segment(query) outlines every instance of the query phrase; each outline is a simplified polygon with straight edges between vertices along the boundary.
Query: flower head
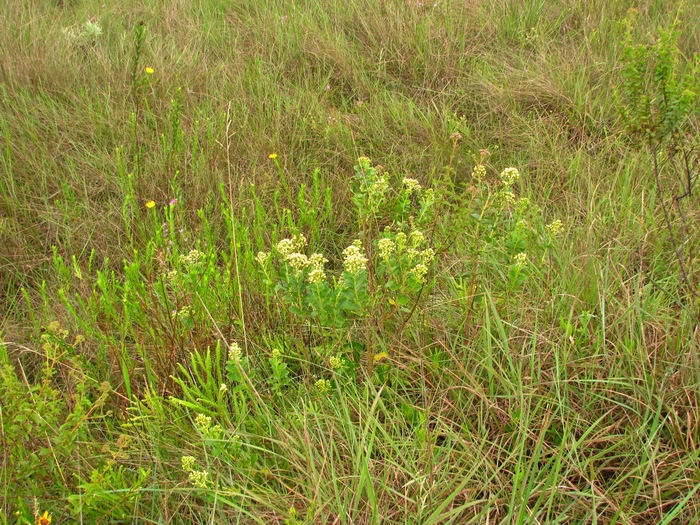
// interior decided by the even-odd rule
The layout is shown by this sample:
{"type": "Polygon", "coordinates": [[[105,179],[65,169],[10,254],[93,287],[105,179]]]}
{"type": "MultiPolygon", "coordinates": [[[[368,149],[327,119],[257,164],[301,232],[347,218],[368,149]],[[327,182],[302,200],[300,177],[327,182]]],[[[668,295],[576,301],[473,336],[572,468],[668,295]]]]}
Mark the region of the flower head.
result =
{"type": "Polygon", "coordinates": [[[229,344],[228,359],[233,362],[239,362],[242,357],[242,351],[239,344],[237,342],[233,342],[229,344]]]}
{"type": "Polygon", "coordinates": [[[360,169],[364,171],[369,169],[371,165],[371,160],[367,157],[363,156],[358,158],[358,164],[360,169]]]}
{"type": "Polygon", "coordinates": [[[192,470],[188,476],[188,480],[195,486],[201,488],[206,488],[208,479],[208,472],[204,471],[196,471],[192,470]]]}
{"type": "Polygon", "coordinates": [[[411,269],[409,273],[420,283],[425,283],[425,277],[428,272],[428,268],[425,264],[419,263],[415,267],[411,269]]]}
{"type": "Polygon", "coordinates": [[[45,511],[42,515],[37,518],[37,525],[50,525],[51,521],[51,515],[47,512],[49,511],[45,511]]]}
{"type": "Polygon", "coordinates": [[[370,196],[381,196],[387,191],[389,187],[389,183],[385,177],[381,176],[374,181],[368,188],[367,190],[370,196]]]}
{"type": "Polygon", "coordinates": [[[313,267],[317,269],[323,269],[324,265],[329,261],[320,253],[313,253],[308,259],[309,264],[313,267]]]}
{"type": "Polygon", "coordinates": [[[308,275],[308,282],[312,284],[319,284],[325,280],[326,276],[325,271],[321,268],[313,268],[308,275]]]}
{"type": "Polygon", "coordinates": [[[154,69],[151,67],[145,67],[145,73],[148,75],[152,75],[154,73],[154,69]]]}
{"type": "Polygon", "coordinates": [[[520,179],[520,174],[517,168],[510,167],[503,170],[500,175],[500,179],[505,186],[511,186],[520,179]]]}
{"type": "Polygon", "coordinates": [[[530,208],[531,204],[530,199],[526,197],[523,197],[519,198],[516,204],[517,204],[517,210],[520,214],[525,212],[530,208]]]}
{"type": "Polygon", "coordinates": [[[338,356],[332,356],[334,357],[330,357],[329,361],[332,368],[332,369],[337,370],[343,367],[344,363],[342,357],[338,356]]]}
{"type": "Polygon", "coordinates": [[[331,389],[331,384],[330,380],[324,379],[320,379],[315,382],[315,386],[319,394],[327,394],[331,389]]]}
{"type": "Polygon", "coordinates": [[[201,413],[199,413],[195,419],[195,425],[200,431],[204,432],[208,431],[211,425],[212,418],[201,413]]]}
{"type": "Polygon", "coordinates": [[[179,260],[180,263],[186,266],[193,266],[198,264],[206,259],[206,255],[202,252],[196,249],[191,251],[186,255],[180,255],[179,260]]]}
{"type": "Polygon", "coordinates": [[[411,195],[414,192],[419,192],[422,188],[418,180],[411,178],[405,178],[401,181],[407,195],[411,195]]]}
{"type": "Polygon", "coordinates": [[[189,472],[193,470],[194,470],[195,460],[196,459],[192,456],[183,456],[181,459],[181,466],[184,471],[189,472]]]}
{"type": "Polygon", "coordinates": [[[391,239],[387,238],[383,238],[378,241],[377,245],[380,253],[380,256],[384,259],[388,258],[390,254],[396,250],[396,243],[391,239]]]}
{"type": "Polygon", "coordinates": [[[272,160],[276,159],[278,155],[276,154],[278,153],[273,152],[268,155],[268,158],[272,160]]]}
{"type": "Polygon", "coordinates": [[[286,256],[286,262],[297,272],[309,265],[309,261],[306,255],[298,252],[292,252],[286,256]]]}
{"type": "Polygon", "coordinates": [[[285,258],[290,254],[295,251],[299,251],[306,245],[307,241],[303,234],[293,236],[291,239],[283,239],[279,241],[276,247],[278,252],[285,258]]]}
{"type": "Polygon", "coordinates": [[[410,233],[410,237],[411,243],[414,248],[416,248],[422,244],[425,240],[425,236],[422,232],[418,230],[415,230],[410,233]]]}
{"type": "Polygon", "coordinates": [[[348,246],[343,252],[344,258],[344,270],[351,274],[356,274],[366,269],[366,267],[368,260],[363,254],[361,250],[361,242],[359,246],[356,240],[352,245],[348,246]]]}
{"type": "Polygon", "coordinates": [[[481,183],[486,175],[486,169],[484,165],[480,163],[476,165],[473,169],[472,174],[472,179],[477,183],[481,183]]]}
{"type": "Polygon", "coordinates": [[[546,229],[549,234],[553,236],[556,236],[563,232],[564,228],[562,221],[558,219],[546,225],[546,229]]]}
{"type": "Polygon", "coordinates": [[[405,233],[404,232],[401,232],[397,233],[396,238],[395,237],[397,247],[400,252],[404,250],[406,246],[407,242],[407,237],[405,233]]]}
{"type": "Polygon", "coordinates": [[[422,260],[423,264],[427,265],[431,263],[435,257],[435,253],[433,249],[432,248],[428,248],[420,252],[420,259],[422,260]]]}
{"type": "Polygon", "coordinates": [[[153,200],[149,200],[151,201],[146,202],[145,206],[149,209],[155,208],[156,204],[153,200]]]}

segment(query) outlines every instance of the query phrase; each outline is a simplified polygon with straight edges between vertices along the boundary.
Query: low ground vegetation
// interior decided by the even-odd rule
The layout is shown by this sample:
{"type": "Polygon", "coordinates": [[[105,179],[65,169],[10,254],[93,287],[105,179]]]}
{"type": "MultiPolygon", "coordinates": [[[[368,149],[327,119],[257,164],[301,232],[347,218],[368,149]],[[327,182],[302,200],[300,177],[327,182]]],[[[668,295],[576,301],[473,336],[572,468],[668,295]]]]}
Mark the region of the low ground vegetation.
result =
{"type": "Polygon", "coordinates": [[[696,7],[671,2],[408,2],[404,0],[296,3],[285,0],[233,3],[214,0],[153,3],[47,2],[5,2],[0,23],[0,514],[5,524],[91,523],[468,524],[688,524],[700,521],[700,403],[697,155],[700,24],[696,7]]]}

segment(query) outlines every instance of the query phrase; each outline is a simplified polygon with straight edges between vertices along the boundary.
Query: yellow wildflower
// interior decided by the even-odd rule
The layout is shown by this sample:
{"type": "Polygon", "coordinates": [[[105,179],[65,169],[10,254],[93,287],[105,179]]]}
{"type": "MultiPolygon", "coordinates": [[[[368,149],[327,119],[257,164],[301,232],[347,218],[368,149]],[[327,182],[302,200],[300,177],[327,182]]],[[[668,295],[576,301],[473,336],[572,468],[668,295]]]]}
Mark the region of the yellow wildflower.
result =
{"type": "Polygon", "coordinates": [[[39,525],[50,525],[51,521],[51,515],[47,512],[49,511],[45,511],[42,515],[37,518],[36,524],[39,525]]]}
{"type": "Polygon", "coordinates": [[[273,152],[268,155],[268,158],[273,160],[277,158],[277,153],[273,152]]]}
{"type": "Polygon", "coordinates": [[[153,200],[149,200],[151,201],[146,202],[145,206],[150,209],[154,208],[156,205],[156,204],[153,200]]]}
{"type": "Polygon", "coordinates": [[[154,69],[151,67],[146,67],[145,69],[145,73],[149,75],[152,75],[154,73],[154,69]]]}
{"type": "Polygon", "coordinates": [[[384,352],[379,352],[381,353],[378,353],[373,356],[373,360],[374,364],[379,364],[384,362],[388,360],[390,358],[389,357],[388,353],[384,352]]]}

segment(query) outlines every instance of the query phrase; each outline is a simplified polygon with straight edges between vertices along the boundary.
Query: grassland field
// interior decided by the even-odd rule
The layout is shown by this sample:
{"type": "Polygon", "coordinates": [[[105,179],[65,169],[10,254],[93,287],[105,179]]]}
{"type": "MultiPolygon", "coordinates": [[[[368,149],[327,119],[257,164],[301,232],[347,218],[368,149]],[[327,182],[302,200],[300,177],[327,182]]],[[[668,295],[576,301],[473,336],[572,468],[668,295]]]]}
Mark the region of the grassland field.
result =
{"type": "Polygon", "coordinates": [[[699,222],[700,7],[696,1],[652,0],[168,0],[1,0],[0,5],[0,518],[4,524],[121,523],[184,524],[473,525],[692,525],[700,522],[700,239],[699,222]]]}

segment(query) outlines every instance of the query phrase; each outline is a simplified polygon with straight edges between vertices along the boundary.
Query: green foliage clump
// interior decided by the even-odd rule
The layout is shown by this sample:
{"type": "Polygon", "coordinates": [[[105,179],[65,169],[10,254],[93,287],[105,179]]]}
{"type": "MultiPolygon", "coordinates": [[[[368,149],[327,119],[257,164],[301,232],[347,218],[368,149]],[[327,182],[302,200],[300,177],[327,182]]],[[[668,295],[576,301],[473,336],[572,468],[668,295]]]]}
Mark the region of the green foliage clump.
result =
{"type": "Polygon", "coordinates": [[[26,516],[32,506],[32,497],[41,500],[42,504],[52,506],[76,490],[77,473],[82,470],[82,457],[90,455],[93,438],[92,425],[104,418],[111,388],[107,382],[95,387],[84,373],[85,364],[80,355],[79,349],[86,339],[81,335],[72,337],[57,321],[46,326],[40,340],[42,362],[36,371],[22,367],[21,360],[11,362],[6,344],[0,345],[0,413],[2,418],[3,470],[3,493],[9,505],[14,505],[18,516],[26,516]]]}

